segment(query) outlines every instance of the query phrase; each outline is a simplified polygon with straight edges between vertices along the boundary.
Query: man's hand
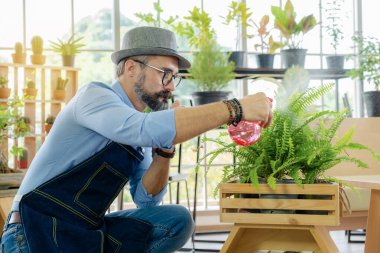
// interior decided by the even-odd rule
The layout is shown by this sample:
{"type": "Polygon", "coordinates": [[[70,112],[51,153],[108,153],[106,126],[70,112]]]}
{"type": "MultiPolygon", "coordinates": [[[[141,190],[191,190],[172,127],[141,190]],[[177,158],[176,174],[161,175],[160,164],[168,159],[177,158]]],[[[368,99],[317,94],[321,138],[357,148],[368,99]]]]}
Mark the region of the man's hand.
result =
{"type": "Polygon", "coordinates": [[[242,106],[243,110],[243,119],[249,121],[260,121],[262,122],[262,126],[265,128],[269,126],[272,120],[273,115],[272,112],[272,104],[264,93],[260,92],[252,95],[247,96],[241,99],[240,102],[242,106]]]}

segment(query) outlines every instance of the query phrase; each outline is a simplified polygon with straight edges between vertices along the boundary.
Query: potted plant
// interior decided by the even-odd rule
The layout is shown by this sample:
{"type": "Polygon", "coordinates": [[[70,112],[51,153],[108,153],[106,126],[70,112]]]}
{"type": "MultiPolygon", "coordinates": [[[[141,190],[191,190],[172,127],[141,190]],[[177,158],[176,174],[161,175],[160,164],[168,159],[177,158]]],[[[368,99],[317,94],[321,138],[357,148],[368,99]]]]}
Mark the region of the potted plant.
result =
{"type": "Polygon", "coordinates": [[[36,86],[34,81],[31,80],[27,82],[26,88],[23,89],[24,96],[25,96],[30,99],[33,100],[35,99],[37,95],[37,91],[36,86]]]}
{"type": "Polygon", "coordinates": [[[69,80],[68,78],[65,79],[61,77],[58,77],[56,87],[53,92],[53,98],[56,100],[63,101],[65,99],[66,95],[66,90],[65,90],[69,80]]]}
{"type": "Polygon", "coordinates": [[[255,34],[259,39],[259,43],[254,45],[256,51],[260,48],[259,53],[256,54],[256,60],[258,68],[273,68],[274,54],[276,50],[283,47],[283,44],[275,41],[270,33],[272,29],[268,29],[267,26],[269,23],[269,16],[264,14],[258,25],[256,22],[252,21],[257,30],[257,34],[255,34]]]}
{"type": "Polygon", "coordinates": [[[366,105],[367,113],[368,117],[376,117],[380,116],[380,90],[379,92],[380,84],[380,42],[377,38],[369,37],[365,37],[357,35],[352,37],[353,40],[359,47],[358,55],[359,59],[359,66],[357,69],[353,69],[347,72],[353,79],[358,78],[362,80],[366,80],[368,83],[373,85],[374,89],[373,91],[368,91],[364,92],[364,100],[366,105]]]}
{"type": "Polygon", "coordinates": [[[44,129],[47,135],[49,133],[53,125],[55,120],[55,116],[51,115],[50,115],[46,118],[45,122],[44,129]]]}
{"type": "Polygon", "coordinates": [[[16,162],[18,170],[19,169],[26,169],[28,168],[28,164],[29,154],[27,148],[23,147],[16,147],[15,145],[11,151],[11,153],[12,153],[16,156],[17,160],[16,162]]]}
{"type": "Polygon", "coordinates": [[[342,162],[351,162],[360,167],[366,167],[366,163],[357,158],[348,156],[345,151],[350,149],[367,150],[380,162],[380,156],[371,149],[363,145],[351,142],[354,132],[354,127],[339,138],[336,135],[336,131],[346,116],[346,111],[339,112],[329,111],[310,111],[310,105],[332,89],[333,84],[325,84],[315,88],[311,88],[304,91],[295,89],[292,94],[285,90],[279,90],[277,97],[277,104],[274,110],[273,122],[270,126],[262,131],[260,139],[255,145],[242,147],[225,138],[226,133],[222,133],[218,138],[205,138],[205,141],[217,143],[219,147],[207,153],[206,157],[210,158],[208,162],[210,166],[218,155],[230,153],[236,158],[236,163],[224,167],[222,183],[237,179],[242,183],[250,183],[259,188],[260,178],[269,185],[272,189],[276,188],[278,180],[287,179],[293,179],[295,184],[299,185],[306,184],[312,184],[320,182],[340,182],[335,178],[324,176],[324,172],[342,162]],[[325,118],[329,117],[329,124],[325,124],[325,118]]]}
{"type": "Polygon", "coordinates": [[[31,40],[32,52],[34,53],[30,56],[31,58],[31,60],[32,64],[41,65],[42,65],[45,63],[46,57],[45,55],[42,55],[43,49],[43,39],[39,36],[33,36],[31,40]]]}
{"type": "Polygon", "coordinates": [[[234,78],[234,63],[228,61],[228,54],[222,52],[220,47],[215,40],[210,40],[201,46],[200,51],[195,54],[192,64],[188,71],[191,75],[190,79],[194,80],[200,91],[194,92],[192,95],[196,105],[219,101],[227,98],[230,92],[222,90],[228,85],[228,82],[234,78]]]}
{"type": "Polygon", "coordinates": [[[10,87],[9,89],[8,86],[8,79],[5,77],[1,75],[0,76],[0,97],[1,99],[5,99],[9,98],[11,91],[10,87]]]}
{"type": "Polygon", "coordinates": [[[57,42],[54,42],[50,41],[52,47],[54,51],[62,55],[62,60],[63,66],[64,66],[74,67],[75,55],[82,51],[80,49],[86,45],[83,44],[79,42],[85,37],[81,37],[75,38],[75,37],[74,33],[69,39],[65,41],[60,39],[59,38],[57,42]]]}
{"type": "Polygon", "coordinates": [[[26,54],[23,48],[23,47],[22,43],[18,42],[16,43],[15,44],[15,52],[16,53],[12,54],[13,63],[24,64],[26,63],[26,54]]]}
{"type": "Polygon", "coordinates": [[[331,39],[330,43],[334,50],[334,55],[326,56],[327,67],[330,69],[344,69],[344,55],[338,55],[337,52],[339,46],[344,37],[342,30],[343,26],[342,21],[342,6],[345,0],[330,0],[326,2],[326,6],[325,10],[327,23],[325,27],[327,32],[331,39]]]}
{"type": "MultiPolygon", "coordinates": [[[[13,187],[17,187],[20,185],[22,178],[25,174],[15,168],[9,167],[8,162],[8,149],[3,147],[4,141],[8,138],[16,138],[20,137],[25,136],[27,132],[30,128],[25,125],[25,119],[21,115],[21,109],[23,106],[23,100],[16,96],[14,99],[10,100],[4,105],[0,105],[0,146],[2,147],[0,150],[0,172],[2,179],[2,183],[5,188],[8,186],[13,187]]],[[[12,154],[16,157],[22,154],[22,149],[17,146],[18,145],[13,145],[10,150],[10,154],[12,154]]]]}
{"type": "Polygon", "coordinates": [[[280,9],[282,8],[277,6],[272,6],[271,9],[272,13],[275,18],[274,22],[275,28],[279,30],[282,36],[285,40],[284,45],[289,48],[281,50],[281,56],[282,62],[285,68],[289,68],[293,65],[298,65],[304,67],[305,60],[307,49],[300,48],[303,37],[309,31],[316,26],[317,22],[313,15],[309,15],[304,17],[298,22],[296,20],[296,13],[294,9],[293,5],[290,0],[287,0],[284,9],[280,9]]]}
{"type": "Polygon", "coordinates": [[[245,52],[241,50],[242,46],[241,39],[245,38],[250,37],[247,33],[247,28],[250,27],[249,21],[252,13],[248,7],[247,7],[245,2],[232,1],[228,8],[228,14],[224,17],[225,21],[224,24],[227,25],[234,21],[237,32],[235,42],[236,40],[236,44],[235,49],[237,50],[231,52],[229,60],[234,62],[236,67],[245,67],[245,52]]]}

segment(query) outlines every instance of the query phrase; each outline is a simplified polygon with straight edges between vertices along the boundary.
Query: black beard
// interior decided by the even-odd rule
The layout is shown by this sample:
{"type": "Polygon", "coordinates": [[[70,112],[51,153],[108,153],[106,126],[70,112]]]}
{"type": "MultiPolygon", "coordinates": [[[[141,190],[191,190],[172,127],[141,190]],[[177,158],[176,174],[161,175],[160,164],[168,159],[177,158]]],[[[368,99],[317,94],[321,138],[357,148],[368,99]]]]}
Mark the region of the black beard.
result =
{"type": "Polygon", "coordinates": [[[168,100],[172,98],[172,94],[170,91],[166,90],[151,94],[145,91],[142,85],[145,80],[145,74],[143,74],[135,85],[135,92],[138,98],[145,103],[148,107],[154,111],[159,111],[168,109],[169,105],[168,104],[168,100]],[[163,98],[162,102],[159,98],[163,98]]]}

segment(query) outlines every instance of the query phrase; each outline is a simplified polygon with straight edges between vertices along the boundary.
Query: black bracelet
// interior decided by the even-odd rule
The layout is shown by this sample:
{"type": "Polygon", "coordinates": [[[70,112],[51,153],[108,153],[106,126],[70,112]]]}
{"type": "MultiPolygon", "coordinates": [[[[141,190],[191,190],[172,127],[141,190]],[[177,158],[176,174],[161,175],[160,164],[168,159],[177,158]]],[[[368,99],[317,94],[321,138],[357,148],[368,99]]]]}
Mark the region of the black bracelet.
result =
{"type": "Polygon", "coordinates": [[[223,103],[225,103],[228,109],[229,113],[229,119],[227,123],[227,125],[229,125],[233,123],[234,121],[234,110],[232,104],[231,105],[230,101],[226,100],[223,100],[223,103]]]}
{"type": "Polygon", "coordinates": [[[240,121],[242,120],[243,116],[243,110],[241,105],[239,101],[235,98],[231,100],[232,104],[234,105],[236,114],[235,115],[235,120],[231,123],[235,126],[237,126],[240,121]]]}
{"type": "Polygon", "coordinates": [[[169,153],[170,152],[163,151],[162,149],[158,148],[155,149],[155,153],[160,156],[166,158],[173,158],[175,155],[175,146],[173,150],[173,151],[169,153]]]}

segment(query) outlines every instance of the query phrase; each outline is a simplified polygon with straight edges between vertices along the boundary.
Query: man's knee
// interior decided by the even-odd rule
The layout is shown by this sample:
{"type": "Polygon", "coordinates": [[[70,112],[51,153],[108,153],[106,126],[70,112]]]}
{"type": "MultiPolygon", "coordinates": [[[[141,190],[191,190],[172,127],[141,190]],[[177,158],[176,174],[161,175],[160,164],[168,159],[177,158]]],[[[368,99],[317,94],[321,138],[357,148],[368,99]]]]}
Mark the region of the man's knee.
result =
{"type": "Polygon", "coordinates": [[[170,209],[170,217],[175,220],[176,228],[177,226],[177,232],[182,235],[180,236],[189,237],[193,231],[194,227],[194,222],[192,217],[188,209],[180,205],[172,205],[170,209]]]}

